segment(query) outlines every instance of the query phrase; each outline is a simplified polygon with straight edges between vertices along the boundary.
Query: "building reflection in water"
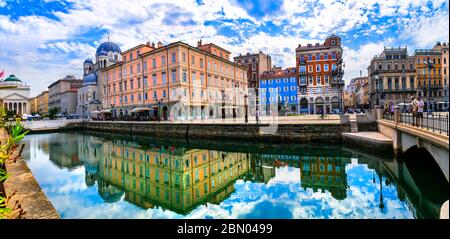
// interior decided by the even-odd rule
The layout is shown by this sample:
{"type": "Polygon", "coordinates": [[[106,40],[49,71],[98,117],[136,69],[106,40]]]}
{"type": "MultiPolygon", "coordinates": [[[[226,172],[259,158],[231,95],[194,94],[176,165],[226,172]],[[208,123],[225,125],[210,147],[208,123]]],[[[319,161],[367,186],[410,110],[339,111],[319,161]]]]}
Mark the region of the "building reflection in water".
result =
{"type": "Polygon", "coordinates": [[[79,147],[80,157],[85,164],[87,185],[94,185],[97,180],[100,196],[107,202],[115,202],[125,196],[125,200],[144,208],[150,208],[158,206],[183,214],[187,214],[198,205],[208,203],[218,204],[230,195],[234,189],[234,182],[245,175],[250,170],[248,153],[234,153],[210,150],[190,149],[180,147],[164,146],[157,146],[145,147],[125,141],[118,140],[98,142],[96,137],[86,137],[80,138],[79,147]]]}
{"type": "Polygon", "coordinates": [[[338,200],[344,200],[347,196],[347,176],[345,170],[345,166],[348,162],[342,157],[318,157],[302,156],[300,161],[301,177],[301,183],[302,187],[307,188],[311,188],[315,193],[319,188],[323,191],[327,191],[331,193],[332,197],[338,200]]]}
{"type": "MultiPolygon", "coordinates": [[[[304,189],[311,188],[314,192],[320,191],[329,191],[335,199],[342,200],[346,198],[347,182],[347,176],[345,172],[345,165],[350,162],[350,158],[289,155],[257,154],[198,149],[169,146],[143,146],[129,141],[101,139],[93,136],[79,136],[76,142],[69,142],[74,147],[78,147],[78,155],[85,168],[85,181],[87,186],[93,186],[97,181],[99,194],[106,202],[117,202],[123,197],[127,201],[144,208],[151,208],[159,206],[181,214],[187,214],[199,205],[207,203],[218,204],[230,196],[234,189],[234,182],[240,178],[254,182],[267,183],[276,175],[276,168],[282,166],[290,166],[300,168],[301,172],[301,185],[304,189]]],[[[72,161],[72,167],[78,163],[72,161]]]]}

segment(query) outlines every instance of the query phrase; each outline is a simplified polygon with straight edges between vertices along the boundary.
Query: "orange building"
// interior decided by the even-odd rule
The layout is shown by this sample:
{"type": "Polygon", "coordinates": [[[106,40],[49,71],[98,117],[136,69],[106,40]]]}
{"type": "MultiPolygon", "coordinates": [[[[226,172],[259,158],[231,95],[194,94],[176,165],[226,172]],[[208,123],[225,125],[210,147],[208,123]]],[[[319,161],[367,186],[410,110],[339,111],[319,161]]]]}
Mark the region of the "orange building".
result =
{"type": "Polygon", "coordinates": [[[341,38],[335,35],[331,35],[330,37],[326,38],[324,43],[308,44],[304,46],[299,45],[296,49],[296,64],[298,75],[299,90],[298,95],[301,113],[318,114],[321,112],[330,113],[338,113],[343,111],[343,92],[344,82],[342,79],[343,75],[342,60],[343,50],[341,46],[341,38]]]}
{"type": "Polygon", "coordinates": [[[141,44],[122,53],[122,61],[100,71],[101,86],[103,91],[103,108],[111,110],[113,117],[128,117],[139,116],[165,120],[205,119],[210,118],[244,117],[244,102],[247,91],[247,73],[245,68],[234,63],[229,60],[230,52],[214,44],[203,44],[200,40],[196,48],[182,42],[176,42],[164,46],[162,43],[154,44],[141,44]]]}

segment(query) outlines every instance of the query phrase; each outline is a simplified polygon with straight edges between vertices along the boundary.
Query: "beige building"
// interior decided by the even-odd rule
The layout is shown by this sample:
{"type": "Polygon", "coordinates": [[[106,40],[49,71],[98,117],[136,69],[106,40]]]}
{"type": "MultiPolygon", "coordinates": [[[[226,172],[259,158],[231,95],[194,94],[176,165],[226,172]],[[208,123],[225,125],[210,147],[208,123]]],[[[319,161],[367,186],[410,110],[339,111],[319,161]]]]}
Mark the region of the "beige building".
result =
{"type": "Polygon", "coordinates": [[[69,75],[53,83],[49,86],[48,97],[48,109],[50,110],[56,108],[59,113],[67,114],[71,114],[76,113],[77,101],[77,94],[78,88],[82,87],[82,79],[77,79],[73,76],[69,75]]]}
{"type": "Polygon", "coordinates": [[[415,60],[414,56],[409,56],[407,52],[407,48],[385,48],[380,55],[373,58],[368,68],[369,94],[369,105],[378,105],[385,107],[391,103],[397,105],[401,103],[408,103],[412,95],[416,96],[415,71],[415,60]]]}
{"type": "Polygon", "coordinates": [[[40,114],[48,113],[48,91],[43,91],[42,93],[35,97],[36,101],[36,112],[38,112],[40,114]]]}
{"type": "Polygon", "coordinates": [[[29,100],[30,110],[31,115],[32,113],[36,113],[38,108],[37,101],[37,97],[35,97],[29,100]]]}

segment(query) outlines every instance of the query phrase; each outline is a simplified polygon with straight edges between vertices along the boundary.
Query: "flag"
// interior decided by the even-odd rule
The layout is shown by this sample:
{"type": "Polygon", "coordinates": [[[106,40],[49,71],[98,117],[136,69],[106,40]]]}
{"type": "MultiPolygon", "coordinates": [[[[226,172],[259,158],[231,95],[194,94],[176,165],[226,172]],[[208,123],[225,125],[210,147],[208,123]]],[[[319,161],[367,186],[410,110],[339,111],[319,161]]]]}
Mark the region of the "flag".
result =
{"type": "Polygon", "coordinates": [[[4,75],[4,71],[3,69],[0,73],[0,77],[1,79],[4,75]]]}

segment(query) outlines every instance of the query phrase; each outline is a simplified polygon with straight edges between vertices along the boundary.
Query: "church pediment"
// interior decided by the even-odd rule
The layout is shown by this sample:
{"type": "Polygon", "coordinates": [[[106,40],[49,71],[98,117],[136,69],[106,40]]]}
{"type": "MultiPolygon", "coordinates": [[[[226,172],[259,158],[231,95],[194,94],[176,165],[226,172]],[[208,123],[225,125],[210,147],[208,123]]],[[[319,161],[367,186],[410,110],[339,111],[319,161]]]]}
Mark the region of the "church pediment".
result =
{"type": "Polygon", "coordinates": [[[21,95],[17,93],[12,93],[14,94],[5,95],[7,96],[3,97],[3,100],[28,100],[30,99],[25,96],[21,95]]]}

